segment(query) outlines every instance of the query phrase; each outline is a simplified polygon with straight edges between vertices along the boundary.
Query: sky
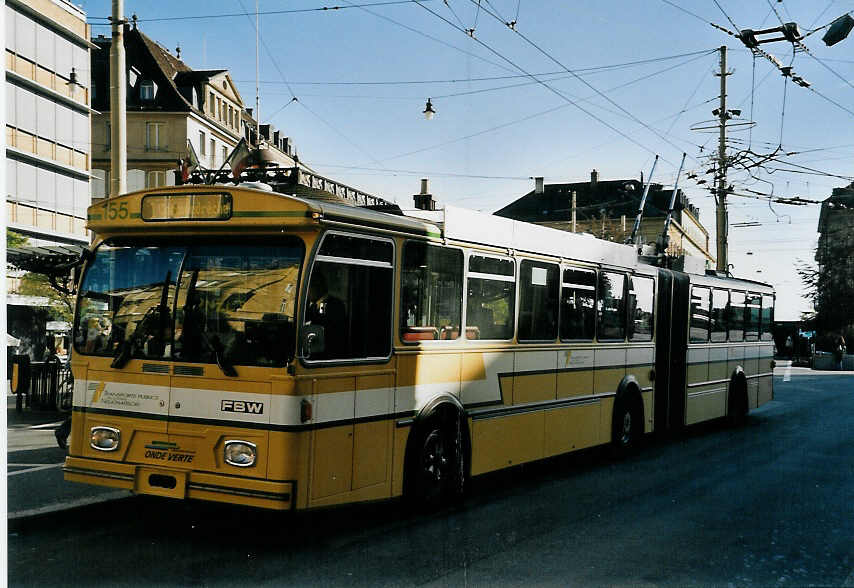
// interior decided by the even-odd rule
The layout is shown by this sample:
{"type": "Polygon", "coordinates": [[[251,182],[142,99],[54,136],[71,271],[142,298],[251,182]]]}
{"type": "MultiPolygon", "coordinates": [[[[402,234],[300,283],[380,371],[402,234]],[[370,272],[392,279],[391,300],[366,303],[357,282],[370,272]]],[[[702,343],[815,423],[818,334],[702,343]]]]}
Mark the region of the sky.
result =
{"type": "MultiPolygon", "coordinates": [[[[774,155],[761,165],[731,171],[729,179],[739,196],[729,196],[729,259],[735,276],[771,282],[777,289],[777,320],[794,320],[810,308],[795,267],[813,262],[819,206],[772,203],[765,196],[822,200],[854,178],[854,36],[829,48],[821,41],[825,28],[803,39],[808,51],[794,51],[791,42],[773,42],[760,46],[811,84],[809,88],[798,87],[765,57],[755,57],[729,31],[767,28],[794,21],[805,34],[854,9],[854,0],[610,0],[446,0],[260,0],[260,116],[292,138],[301,160],[323,175],[407,206],[425,177],[437,202],[493,212],[533,189],[533,176],[544,176],[546,184],[588,180],[593,168],[603,180],[648,177],[655,153],[661,155],[653,180],[672,186],[683,151],[688,154],[679,185],[698,208],[715,252],[715,199],[704,184],[719,142],[713,111],[719,105],[719,46],[727,45],[727,108],[743,111],[730,121],[728,155],[746,163],[774,155]],[[428,96],[437,114],[429,122],[422,115],[428,96]]],[[[173,52],[180,44],[182,60],[195,69],[228,69],[248,107],[256,105],[255,3],[251,0],[186,0],[182,3],[125,0],[125,15],[137,14],[140,30],[173,52]]],[[[93,35],[109,33],[110,0],[84,0],[93,35]]]]}

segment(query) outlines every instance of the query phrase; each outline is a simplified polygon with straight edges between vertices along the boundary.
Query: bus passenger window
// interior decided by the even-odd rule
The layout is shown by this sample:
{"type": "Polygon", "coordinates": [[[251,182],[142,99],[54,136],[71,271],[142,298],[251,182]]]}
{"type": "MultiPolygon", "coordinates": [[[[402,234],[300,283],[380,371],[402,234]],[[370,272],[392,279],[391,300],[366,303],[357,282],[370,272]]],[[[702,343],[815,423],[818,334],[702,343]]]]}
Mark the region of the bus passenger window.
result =
{"type": "Polygon", "coordinates": [[[652,341],[654,318],[654,280],[649,278],[635,276],[629,279],[629,341],[652,341]]]}
{"type": "Polygon", "coordinates": [[[726,342],[727,338],[727,325],[726,316],[729,300],[729,291],[714,288],[713,293],[711,316],[711,330],[710,339],[712,343],[721,342],[726,342]]]}
{"type": "Polygon", "coordinates": [[[759,329],[761,306],[761,298],[758,294],[748,293],[746,300],[745,317],[745,341],[759,341],[759,329]]]}
{"type": "Polygon", "coordinates": [[[377,359],[387,358],[391,349],[392,288],[393,272],[393,243],[389,240],[328,233],[324,238],[311,269],[302,338],[302,352],[305,359],[310,361],[321,360],[377,359]]]}
{"type": "Polygon", "coordinates": [[[573,269],[564,269],[563,274],[561,297],[560,336],[561,340],[581,340],[592,341],[595,333],[595,304],[596,274],[593,270],[573,269]]]}
{"type": "Polygon", "coordinates": [[[461,250],[445,248],[410,240],[404,247],[401,278],[400,334],[404,342],[441,339],[457,339],[461,333],[463,257],[461,250]]]}
{"type": "Polygon", "coordinates": [[[467,311],[467,338],[472,333],[477,333],[478,339],[511,339],[514,331],[515,299],[515,269],[513,260],[476,255],[472,255],[469,260],[467,311]]]}
{"type": "Polygon", "coordinates": [[[689,339],[690,343],[705,343],[709,341],[710,321],[710,289],[701,287],[693,286],[691,294],[691,310],[689,339]]]}
{"type": "Polygon", "coordinates": [[[598,337],[599,341],[610,340],[624,340],[626,332],[626,308],[624,304],[625,286],[625,275],[612,272],[600,272],[599,285],[597,296],[598,324],[598,337]]]}
{"type": "Polygon", "coordinates": [[[522,340],[535,341],[554,341],[557,337],[558,289],[558,266],[554,264],[525,260],[520,263],[520,308],[518,338],[522,340]]]}
{"type": "Polygon", "coordinates": [[[729,336],[729,341],[739,342],[744,340],[745,298],[744,292],[732,291],[730,294],[730,303],[728,307],[727,317],[727,321],[729,336]]]}
{"type": "Polygon", "coordinates": [[[774,297],[769,295],[763,295],[762,298],[761,321],[761,331],[760,339],[763,341],[773,341],[772,328],[774,317],[774,297]]]}

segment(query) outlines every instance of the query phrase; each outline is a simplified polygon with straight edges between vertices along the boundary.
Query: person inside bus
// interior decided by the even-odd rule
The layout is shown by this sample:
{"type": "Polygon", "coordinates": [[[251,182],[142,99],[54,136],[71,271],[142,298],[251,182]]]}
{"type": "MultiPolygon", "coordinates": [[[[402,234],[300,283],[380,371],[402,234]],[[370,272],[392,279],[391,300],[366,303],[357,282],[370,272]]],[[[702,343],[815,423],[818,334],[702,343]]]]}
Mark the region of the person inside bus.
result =
{"type": "Polygon", "coordinates": [[[347,311],[344,302],[332,295],[329,290],[326,276],[320,267],[316,266],[311,278],[308,297],[309,303],[306,313],[306,324],[316,326],[323,327],[323,333],[324,349],[314,357],[318,359],[326,359],[341,358],[346,356],[347,318],[347,311]]]}

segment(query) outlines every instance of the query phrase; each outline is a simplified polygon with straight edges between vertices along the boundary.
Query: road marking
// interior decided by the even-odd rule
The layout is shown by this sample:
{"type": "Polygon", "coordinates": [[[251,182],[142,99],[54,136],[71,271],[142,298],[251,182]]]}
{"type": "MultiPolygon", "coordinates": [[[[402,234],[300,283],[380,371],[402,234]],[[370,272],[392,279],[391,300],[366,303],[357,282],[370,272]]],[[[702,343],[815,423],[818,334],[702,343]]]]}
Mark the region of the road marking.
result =
{"type": "Polygon", "coordinates": [[[791,380],[791,364],[789,364],[785,369],[783,381],[787,382],[791,380]]]}
{"type": "Polygon", "coordinates": [[[8,515],[8,520],[12,520],[66,510],[73,508],[130,497],[134,495],[129,491],[125,491],[119,490],[99,495],[86,497],[36,508],[10,512],[8,515]]]}
{"type": "Polygon", "coordinates": [[[26,473],[55,468],[63,466],[64,462],[53,464],[8,464],[9,467],[18,466],[33,466],[23,470],[18,471],[10,472],[6,475],[9,477],[26,473]]]}

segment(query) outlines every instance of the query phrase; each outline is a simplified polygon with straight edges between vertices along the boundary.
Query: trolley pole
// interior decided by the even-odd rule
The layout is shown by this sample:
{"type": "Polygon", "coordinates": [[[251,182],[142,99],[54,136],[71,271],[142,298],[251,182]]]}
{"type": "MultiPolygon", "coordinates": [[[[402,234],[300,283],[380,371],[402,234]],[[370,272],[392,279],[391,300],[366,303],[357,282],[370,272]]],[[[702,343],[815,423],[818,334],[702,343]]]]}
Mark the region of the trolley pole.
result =
{"type": "Polygon", "coordinates": [[[719,122],[719,161],[716,216],[717,252],[717,271],[728,272],[728,218],[726,206],[727,174],[726,147],[726,123],[728,116],[726,105],[726,79],[728,75],[726,57],[726,46],[720,46],[720,74],[720,91],[719,122]]]}
{"type": "Polygon", "coordinates": [[[126,83],[124,35],[124,0],[112,0],[112,40],[110,52],[110,111],[111,133],[111,168],[109,197],[114,197],[127,192],[127,149],[126,126],[126,83]]]}

